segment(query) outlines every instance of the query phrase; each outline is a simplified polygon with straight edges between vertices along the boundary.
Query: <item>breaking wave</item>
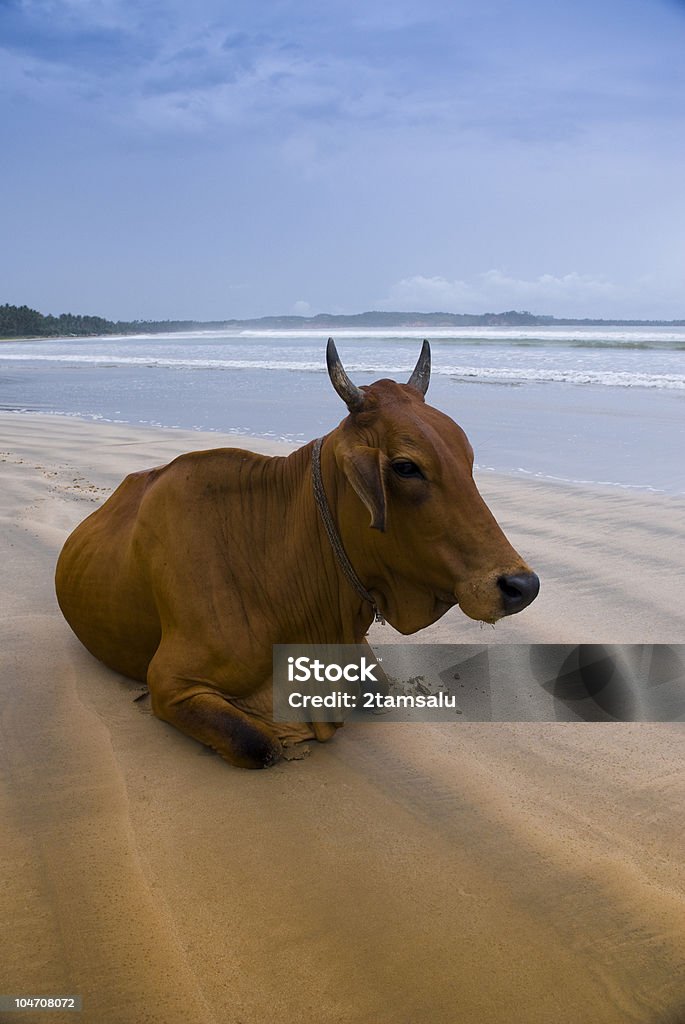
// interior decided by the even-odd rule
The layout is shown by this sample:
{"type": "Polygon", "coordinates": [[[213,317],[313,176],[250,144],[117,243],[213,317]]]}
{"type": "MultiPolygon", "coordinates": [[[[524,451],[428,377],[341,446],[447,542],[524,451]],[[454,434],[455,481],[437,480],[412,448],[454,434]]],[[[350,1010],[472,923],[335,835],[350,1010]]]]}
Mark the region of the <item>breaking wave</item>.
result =
{"type": "MultiPolygon", "coordinates": [[[[597,385],[610,387],[685,390],[685,374],[667,373],[653,373],[637,370],[621,370],[562,367],[553,369],[537,366],[475,366],[441,363],[433,367],[433,374],[458,381],[485,382],[509,384],[538,383],[562,383],[578,385],[597,385]]],[[[167,369],[290,371],[304,373],[325,373],[320,357],[315,360],[286,358],[276,359],[210,358],[197,358],[182,356],[125,355],[113,353],[50,353],[43,352],[5,355],[10,362],[53,362],[72,365],[89,365],[107,368],[123,366],[138,366],[167,369]]],[[[395,359],[386,363],[376,360],[353,358],[346,361],[346,368],[350,373],[394,376],[412,371],[414,362],[395,359]]]]}

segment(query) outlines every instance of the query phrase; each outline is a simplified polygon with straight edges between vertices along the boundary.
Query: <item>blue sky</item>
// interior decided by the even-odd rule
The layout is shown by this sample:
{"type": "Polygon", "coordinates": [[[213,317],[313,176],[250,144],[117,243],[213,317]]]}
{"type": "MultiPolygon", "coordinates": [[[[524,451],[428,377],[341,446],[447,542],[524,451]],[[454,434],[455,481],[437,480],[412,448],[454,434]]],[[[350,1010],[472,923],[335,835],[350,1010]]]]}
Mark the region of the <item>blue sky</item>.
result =
{"type": "Polygon", "coordinates": [[[289,0],[243,3],[104,0],[0,0],[0,104],[2,112],[0,302],[26,303],[47,312],[75,311],[121,318],[228,318],[284,313],[351,312],[374,308],[484,312],[515,308],[556,315],[685,318],[685,4],[679,0],[579,0],[563,3],[506,0],[342,3],[289,0]]]}

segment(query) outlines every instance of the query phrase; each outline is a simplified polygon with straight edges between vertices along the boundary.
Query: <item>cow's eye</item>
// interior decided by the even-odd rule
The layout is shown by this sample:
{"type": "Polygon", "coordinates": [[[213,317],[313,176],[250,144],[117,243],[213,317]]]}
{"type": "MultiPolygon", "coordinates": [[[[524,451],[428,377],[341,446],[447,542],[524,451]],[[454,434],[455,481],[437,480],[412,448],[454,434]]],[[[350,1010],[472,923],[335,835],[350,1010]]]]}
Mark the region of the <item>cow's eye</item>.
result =
{"type": "Polygon", "coordinates": [[[403,478],[425,478],[421,470],[417,464],[409,460],[399,460],[392,462],[392,469],[397,475],[403,478]]]}

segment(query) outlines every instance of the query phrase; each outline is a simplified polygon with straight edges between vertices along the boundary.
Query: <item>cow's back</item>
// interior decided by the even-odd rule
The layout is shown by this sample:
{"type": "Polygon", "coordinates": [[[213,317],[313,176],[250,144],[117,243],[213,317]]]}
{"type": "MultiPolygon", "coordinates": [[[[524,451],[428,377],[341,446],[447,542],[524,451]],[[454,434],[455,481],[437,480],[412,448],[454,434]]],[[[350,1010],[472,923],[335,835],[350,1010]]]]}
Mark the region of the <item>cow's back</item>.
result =
{"type": "Polygon", "coordinates": [[[133,678],[144,680],[149,662],[157,649],[160,637],[159,619],[143,560],[134,556],[133,547],[141,501],[149,487],[163,471],[162,467],[129,475],[104,504],[77,527],[67,540],[58,560],[56,572],[56,591],[61,610],[77,637],[93,655],[113,669],[133,678]]]}

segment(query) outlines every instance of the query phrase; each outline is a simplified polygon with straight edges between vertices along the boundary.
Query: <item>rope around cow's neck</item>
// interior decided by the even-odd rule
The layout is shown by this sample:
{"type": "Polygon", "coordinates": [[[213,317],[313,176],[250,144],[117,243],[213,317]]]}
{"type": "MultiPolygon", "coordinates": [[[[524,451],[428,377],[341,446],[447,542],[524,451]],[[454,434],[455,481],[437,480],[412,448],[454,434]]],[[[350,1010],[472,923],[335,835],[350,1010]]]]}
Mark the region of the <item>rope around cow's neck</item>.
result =
{"type": "Polygon", "coordinates": [[[321,450],[324,438],[319,438],[314,443],[312,454],[312,481],[315,500],[330,543],[337,560],[343,572],[354,589],[363,600],[371,604],[374,612],[375,621],[384,624],[385,620],[379,611],[372,596],[362,584],[348,558],[327,501],[321,471],[321,450]]]}

